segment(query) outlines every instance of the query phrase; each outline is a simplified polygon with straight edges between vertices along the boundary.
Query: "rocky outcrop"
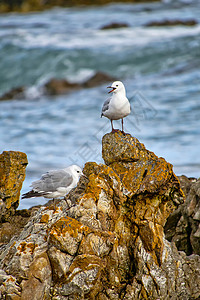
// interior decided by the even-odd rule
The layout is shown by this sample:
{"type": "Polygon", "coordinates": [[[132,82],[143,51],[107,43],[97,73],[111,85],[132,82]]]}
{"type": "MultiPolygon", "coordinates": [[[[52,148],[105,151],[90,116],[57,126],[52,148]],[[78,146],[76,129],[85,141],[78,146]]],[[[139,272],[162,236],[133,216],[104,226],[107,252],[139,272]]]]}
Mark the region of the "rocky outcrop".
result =
{"type": "Polygon", "coordinates": [[[200,179],[190,178],[185,177],[187,176],[180,176],[179,179],[182,187],[186,196],[186,201],[175,210],[169,217],[166,223],[165,227],[165,231],[166,237],[169,241],[173,241],[176,245],[179,250],[184,251],[188,256],[194,253],[200,255],[200,179]]]}
{"type": "Polygon", "coordinates": [[[26,154],[21,152],[13,151],[4,151],[0,156],[0,222],[3,221],[8,220],[11,215],[15,214],[15,210],[16,210],[19,204],[20,192],[23,182],[25,178],[25,170],[28,163],[26,154]]]}
{"type": "Polygon", "coordinates": [[[192,255],[188,257],[182,252],[178,252],[176,246],[165,239],[163,227],[169,214],[184,201],[184,196],[178,179],[173,172],[172,165],[148,150],[135,138],[129,135],[124,135],[120,132],[104,135],[102,143],[103,147],[102,151],[105,164],[97,164],[93,162],[86,163],[83,172],[87,175],[88,179],[81,177],[76,189],[70,192],[66,199],[50,205],[40,207],[34,214],[18,237],[12,239],[7,245],[2,248],[0,258],[0,298],[11,299],[33,299],[95,299],[99,300],[114,299],[136,300],[141,299],[198,299],[200,295],[200,260],[198,255],[192,255]]]}

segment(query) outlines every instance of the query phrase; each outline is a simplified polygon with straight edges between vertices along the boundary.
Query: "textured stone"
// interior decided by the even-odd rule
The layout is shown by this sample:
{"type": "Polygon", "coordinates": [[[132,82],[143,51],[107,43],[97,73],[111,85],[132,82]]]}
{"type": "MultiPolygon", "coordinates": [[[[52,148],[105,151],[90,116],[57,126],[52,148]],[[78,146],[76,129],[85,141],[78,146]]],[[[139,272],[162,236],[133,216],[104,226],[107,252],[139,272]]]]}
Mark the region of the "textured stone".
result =
{"type": "Polygon", "coordinates": [[[15,215],[9,217],[9,222],[5,222],[1,224],[0,229],[0,246],[9,242],[13,235],[18,235],[20,232],[24,227],[30,217],[31,213],[31,210],[23,210],[21,211],[16,211],[15,215]]]}
{"type": "MultiPolygon", "coordinates": [[[[21,299],[26,299],[34,291],[34,299],[51,299],[55,300],[88,299],[106,300],[113,299],[139,300],[146,299],[198,299],[200,295],[200,257],[195,254],[188,257],[184,252],[179,252],[174,244],[165,239],[164,227],[167,217],[184,201],[184,195],[178,179],[173,172],[171,165],[148,150],[133,137],[117,132],[103,137],[103,155],[106,165],[93,162],[86,163],[83,172],[87,175],[88,179],[82,177],[76,188],[68,194],[66,200],[58,201],[53,205],[40,207],[32,216],[24,229],[17,238],[13,238],[7,245],[3,247],[0,256],[0,292],[2,298],[10,297],[10,293],[21,299]],[[10,277],[12,281],[12,286],[8,281],[10,277]]],[[[191,204],[190,209],[190,216],[198,217],[195,206],[191,204]]]]}
{"type": "Polygon", "coordinates": [[[49,287],[51,282],[51,268],[50,263],[48,257],[46,253],[43,253],[35,258],[29,267],[29,271],[27,275],[27,279],[23,280],[22,281],[20,285],[22,290],[21,297],[21,299],[25,300],[29,300],[31,294],[31,299],[35,300],[42,299],[49,299],[49,295],[50,293],[49,287]]]}
{"type": "Polygon", "coordinates": [[[20,191],[25,177],[25,169],[28,163],[26,154],[21,152],[11,151],[4,151],[0,156],[0,221],[4,221],[9,219],[10,215],[13,215],[19,204],[20,191]]]}
{"type": "Polygon", "coordinates": [[[200,255],[200,194],[200,179],[190,178],[190,179],[185,176],[179,176],[181,186],[187,196],[186,197],[186,201],[175,210],[169,217],[167,221],[165,226],[165,230],[166,236],[169,241],[173,241],[176,245],[178,249],[184,251],[188,256],[194,253],[200,255]]]}

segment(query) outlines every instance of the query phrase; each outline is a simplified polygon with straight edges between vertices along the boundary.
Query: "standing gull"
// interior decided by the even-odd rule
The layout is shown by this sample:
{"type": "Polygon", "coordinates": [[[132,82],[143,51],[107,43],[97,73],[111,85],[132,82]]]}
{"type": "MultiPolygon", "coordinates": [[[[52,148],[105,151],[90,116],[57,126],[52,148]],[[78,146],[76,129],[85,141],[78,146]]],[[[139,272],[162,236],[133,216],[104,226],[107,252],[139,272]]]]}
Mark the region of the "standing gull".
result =
{"type": "Polygon", "coordinates": [[[47,173],[43,174],[40,180],[35,181],[31,184],[32,190],[22,195],[22,199],[26,198],[39,197],[44,196],[42,197],[56,199],[62,197],[64,197],[68,192],[69,194],[70,190],[76,186],[78,182],[81,175],[84,175],[80,167],[76,165],[72,165],[64,169],[48,171],[47,173]]]}
{"type": "Polygon", "coordinates": [[[122,119],[122,133],[124,133],[123,124],[123,118],[129,115],[131,110],[130,109],[130,105],[129,101],[126,97],[126,93],[125,88],[122,82],[120,81],[114,81],[111,86],[107,87],[113,89],[108,93],[113,93],[111,97],[104,102],[102,109],[101,117],[104,116],[110,119],[112,128],[112,133],[117,131],[117,130],[113,128],[113,120],[117,120],[122,119]]]}

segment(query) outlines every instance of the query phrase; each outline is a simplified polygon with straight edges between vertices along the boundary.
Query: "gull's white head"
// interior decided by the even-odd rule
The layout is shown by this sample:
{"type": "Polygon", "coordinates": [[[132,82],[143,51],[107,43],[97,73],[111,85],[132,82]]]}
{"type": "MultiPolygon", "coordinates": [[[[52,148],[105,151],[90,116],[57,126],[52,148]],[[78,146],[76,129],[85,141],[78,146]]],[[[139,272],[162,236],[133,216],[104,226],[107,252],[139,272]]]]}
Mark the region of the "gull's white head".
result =
{"type": "Polygon", "coordinates": [[[120,81],[116,81],[112,83],[112,85],[107,87],[107,88],[111,88],[111,91],[107,92],[109,93],[113,92],[114,93],[121,92],[125,94],[126,93],[125,90],[124,84],[120,81]]]}
{"type": "Polygon", "coordinates": [[[72,165],[68,167],[68,170],[71,171],[71,172],[74,176],[75,177],[78,179],[79,179],[81,175],[85,175],[82,173],[82,169],[78,166],[76,165],[72,165]]]}

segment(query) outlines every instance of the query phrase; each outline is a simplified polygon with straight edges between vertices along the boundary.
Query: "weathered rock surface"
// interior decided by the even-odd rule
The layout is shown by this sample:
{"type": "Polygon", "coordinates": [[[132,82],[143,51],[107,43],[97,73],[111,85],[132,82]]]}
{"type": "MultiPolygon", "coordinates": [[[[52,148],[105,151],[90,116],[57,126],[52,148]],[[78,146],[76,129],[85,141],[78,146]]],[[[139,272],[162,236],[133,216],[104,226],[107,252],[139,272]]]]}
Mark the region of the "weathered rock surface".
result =
{"type": "Polygon", "coordinates": [[[148,150],[136,138],[117,132],[113,134],[108,134],[103,137],[103,157],[106,164],[86,163],[84,171],[88,178],[81,177],[76,189],[69,194],[66,200],[62,200],[53,205],[43,206],[36,211],[18,237],[11,239],[9,243],[1,248],[0,263],[0,299],[31,299],[51,299],[55,300],[74,299],[95,299],[99,300],[116,299],[136,300],[141,299],[198,299],[200,295],[200,259],[198,255],[186,256],[185,252],[178,252],[176,246],[165,239],[163,227],[169,214],[184,201],[184,196],[178,180],[172,170],[172,165],[148,150]]]}
{"type": "Polygon", "coordinates": [[[166,237],[169,241],[173,241],[176,245],[179,250],[184,251],[187,255],[196,254],[200,255],[200,179],[190,178],[185,177],[187,176],[180,176],[179,178],[182,187],[186,196],[186,201],[175,210],[169,217],[166,223],[165,227],[165,231],[166,237]]]}
{"type": "Polygon", "coordinates": [[[4,151],[0,156],[0,223],[3,219],[3,221],[8,220],[10,216],[14,214],[19,204],[20,191],[25,177],[25,170],[28,163],[26,154],[21,152],[13,151],[4,151]]]}

